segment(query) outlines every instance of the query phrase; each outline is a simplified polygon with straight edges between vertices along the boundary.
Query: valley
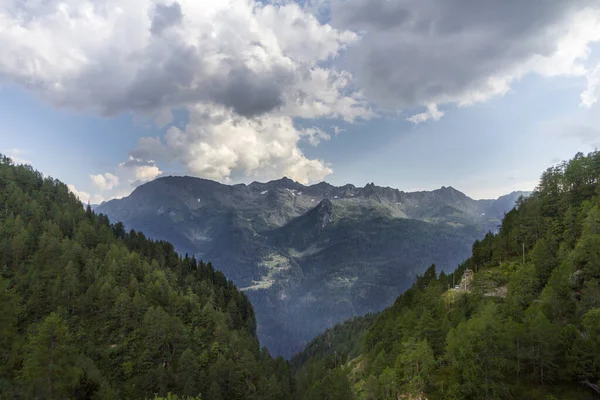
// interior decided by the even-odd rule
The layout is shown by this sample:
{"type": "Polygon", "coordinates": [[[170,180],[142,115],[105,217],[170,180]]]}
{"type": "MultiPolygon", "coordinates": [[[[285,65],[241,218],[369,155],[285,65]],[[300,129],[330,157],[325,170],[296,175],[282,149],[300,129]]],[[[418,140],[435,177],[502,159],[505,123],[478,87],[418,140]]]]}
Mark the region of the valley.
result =
{"type": "Polygon", "coordinates": [[[345,319],[383,309],[412,284],[416,275],[433,263],[443,270],[451,270],[469,255],[473,241],[482,238],[486,231],[497,229],[504,212],[509,210],[522,193],[516,192],[495,200],[474,200],[454,188],[446,187],[430,192],[403,192],[396,189],[369,184],[362,188],[351,185],[336,187],[323,182],[312,186],[305,186],[286,178],[265,183],[226,185],[203,179],[187,177],[163,177],[139,187],[128,197],[107,202],[95,208],[96,212],[106,214],[111,220],[122,221],[127,229],[141,230],[152,238],[171,241],[180,253],[210,261],[248,295],[256,311],[259,339],[274,354],[290,357],[323,330],[345,319]]]}

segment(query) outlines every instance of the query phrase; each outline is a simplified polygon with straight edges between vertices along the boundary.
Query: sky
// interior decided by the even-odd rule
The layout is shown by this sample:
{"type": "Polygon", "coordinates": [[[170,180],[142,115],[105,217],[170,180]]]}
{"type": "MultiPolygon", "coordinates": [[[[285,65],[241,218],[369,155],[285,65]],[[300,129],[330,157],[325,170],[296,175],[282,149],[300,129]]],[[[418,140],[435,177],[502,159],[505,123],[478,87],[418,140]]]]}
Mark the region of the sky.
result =
{"type": "Polygon", "coordinates": [[[543,170],[554,164],[600,146],[600,0],[475,1],[459,0],[159,0],[0,0],[0,151],[68,184],[82,201],[96,203],[126,196],[141,184],[166,175],[189,175],[230,183],[273,180],[285,176],[305,184],[327,181],[335,185],[373,183],[410,191],[452,186],[474,198],[495,198],[515,190],[533,190],[543,170]]]}

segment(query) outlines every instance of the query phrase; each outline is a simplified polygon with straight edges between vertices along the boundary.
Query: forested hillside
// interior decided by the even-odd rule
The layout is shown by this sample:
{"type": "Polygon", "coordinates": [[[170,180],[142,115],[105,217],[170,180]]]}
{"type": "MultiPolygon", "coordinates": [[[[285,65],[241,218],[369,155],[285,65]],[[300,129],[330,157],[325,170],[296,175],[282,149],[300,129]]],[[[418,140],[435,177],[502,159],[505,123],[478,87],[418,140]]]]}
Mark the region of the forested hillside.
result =
{"type": "Polygon", "coordinates": [[[138,187],[127,197],[106,202],[95,209],[116,221],[122,221],[126,227],[143,231],[153,239],[168,240],[179,251],[212,260],[251,300],[255,310],[259,340],[274,354],[291,357],[322,331],[349,318],[381,310],[391,305],[397,296],[409,288],[416,276],[434,262],[442,270],[449,271],[469,256],[473,240],[482,238],[488,230],[497,228],[504,213],[512,208],[520,193],[514,192],[495,200],[474,200],[450,186],[432,191],[410,192],[368,184],[363,188],[347,185],[338,187],[322,182],[315,185],[305,186],[286,178],[264,183],[227,185],[204,179],[188,177],[162,177],[138,187]]]}
{"type": "Polygon", "coordinates": [[[392,306],[378,315],[375,322],[366,329],[359,320],[339,326],[342,332],[324,334],[312,343],[326,343],[307,350],[294,359],[298,399],[502,399],[594,399],[600,397],[600,244],[600,152],[577,154],[574,159],[547,170],[542,176],[537,190],[505,215],[500,231],[474,243],[471,257],[451,275],[437,274],[433,265],[392,306]],[[467,270],[472,274],[455,290],[467,270]],[[358,352],[355,345],[357,336],[361,337],[358,352]]]}
{"type": "Polygon", "coordinates": [[[226,399],[290,399],[292,390],[288,363],[280,358],[273,360],[265,349],[261,350],[255,333],[256,327],[253,309],[246,296],[210,265],[186,256],[181,258],[168,242],[148,240],[141,232],[125,231],[121,223],[111,224],[105,216],[86,210],[63,183],[43,176],[28,166],[15,166],[8,158],[0,156],[0,399],[142,399],[163,396],[170,399],[187,396],[213,400],[226,399]]]}

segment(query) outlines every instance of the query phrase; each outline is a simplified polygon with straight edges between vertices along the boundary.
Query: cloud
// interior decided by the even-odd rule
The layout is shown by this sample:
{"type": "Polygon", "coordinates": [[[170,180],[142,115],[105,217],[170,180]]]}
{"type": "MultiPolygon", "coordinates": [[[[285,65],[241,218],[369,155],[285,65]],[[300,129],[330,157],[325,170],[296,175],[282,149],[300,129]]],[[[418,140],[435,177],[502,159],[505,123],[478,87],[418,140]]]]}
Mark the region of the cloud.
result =
{"type": "Polygon", "coordinates": [[[136,177],[138,181],[143,182],[152,180],[163,173],[156,165],[152,166],[140,166],[136,168],[136,177]]]}
{"type": "Polygon", "coordinates": [[[90,175],[90,178],[95,186],[102,191],[111,190],[119,185],[119,177],[116,176],[110,173],[106,173],[104,174],[90,175]]]}
{"type": "Polygon", "coordinates": [[[188,171],[194,175],[226,182],[242,177],[258,177],[266,179],[286,176],[301,182],[317,181],[332,173],[331,168],[321,160],[309,160],[298,147],[298,142],[305,137],[314,144],[329,137],[326,133],[316,128],[300,130],[295,127],[291,117],[268,115],[251,118],[244,117],[224,107],[208,104],[198,104],[189,108],[189,122],[183,130],[173,127],[169,128],[163,139],[153,138],[140,138],[138,148],[132,152],[132,156],[159,160],[165,162],[176,160],[180,161],[188,171]]]}
{"type": "Polygon", "coordinates": [[[146,160],[130,156],[128,161],[120,163],[116,169],[116,174],[120,176],[122,180],[128,182],[131,188],[138,186],[141,184],[152,180],[163,174],[163,172],[156,164],[155,160],[146,160]]]}
{"type": "Polygon", "coordinates": [[[589,44],[600,40],[600,7],[597,1],[577,0],[571,1],[555,0],[507,1],[485,0],[470,2],[455,0],[330,0],[331,25],[341,30],[359,31],[362,39],[351,45],[345,57],[345,64],[355,77],[358,86],[368,98],[385,108],[392,109],[421,105],[454,103],[464,105],[485,101],[494,96],[506,93],[514,81],[530,73],[546,76],[568,75],[583,76],[588,72],[584,64],[590,52],[589,44]]]}
{"type": "Polygon", "coordinates": [[[213,103],[232,109],[241,116],[250,117],[285,108],[289,114],[294,111],[304,117],[331,115],[353,118],[368,112],[359,94],[351,90],[348,75],[319,65],[337,56],[341,50],[359,37],[352,31],[333,29],[291,2],[278,6],[247,0],[233,0],[158,2],[147,0],[132,0],[124,3],[116,0],[47,0],[42,6],[35,2],[3,2],[0,6],[0,48],[0,79],[14,83],[34,92],[56,105],[111,115],[129,111],[158,114],[160,125],[169,119],[163,110],[203,102],[213,103]]]}
{"type": "Polygon", "coordinates": [[[11,158],[12,161],[16,164],[25,164],[30,165],[33,163],[29,160],[22,157],[27,155],[30,152],[17,148],[13,148],[5,151],[6,155],[11,158]]]}
{"type": "Polygon", "coordinates": [[[173,122],[173,115],[170,109],[166,108],[160,111],[156,116],[154,121],[159,128],[162,128],[168,125],[173,122]]]}
{"type": "MultiPolygon", "coordinates": [[[[313,178],[320,179],[332,171],[321,160],[308,160],[297,145],[304,138],[313,146],[330,137],[327,133],[315,129],[297,130],[293,125],[293,119],[335,118],[350,122],[361,118],[368,119],[375,115],[363,94],[354,88],[352,75],[335,64],[335,59],[360,37],[354,31],[335,29],[295,3],[283,1],[272,4],[250,0],[173,1],[133,0],[124,3],[117,0],[47,0],[41,5],[36,2],[0,2],[0,82],[7,81],[33,92],[55,106],[108,115],[132,112],[136,116],[152,117],[157,126],[167,129],[173,121],[173,109],[189,109],[196,116],[178,136],[172,127],[163,139],[145,138],[131,154],[136,159],[149,160],[145,154],[155,154],[156,147],[168,147],[168,155],[160,155],[161,160],[181,161],[191,173],[218,179],[285,172],[302,180],[313,178]],[[251,149],[247,156],[237,140],[251,149]],[[173,143],[175,138],[190,148],[173,143]],[[198,113],[209,114],[199,121],[198,113]]],[[[114,173],[121,181],[135,184],[152,179],[163,173],[157,165],[119,165],[114,173]]],[[[100,190],[109,190],[110,183],[104,175],[94,175],[94,182],[100,190]]]]}
{"type": "Polygon", "coordinates": [[[152,34],[159,35],[167,28],[177,25],[182,22],[183,16],[181,6],[177,1],[169,5],[158,3],[155,8],[151,24],[150,31],[152,34]]]}
{"type": "Polygon", "coordinates": [[[332,138],[329,134],[318,128],[312,127],[314,128],[310,128],[304,129],[301,133],[301,135],[307,137],[308,142],[315,147],[319,145],[322,140],[328,140],[332,138]]]}
{"type": "Polygon", "coordinates": [[[97,193],[93,194],[83,191],[77,190],[74,185],[70,185],[70,189],[85,203],[89,200],[93,203],[97,203],[115,198],[120,198],[129,195],[134,188],[144,183],[152,180],[163,174],[163,173],[153,160],[145,160],[131,156],[128,160],[117,165],[113,173],[108,173],[94,175],[90,175],[90,179],[97,190],[104,193],[101,195],[97,193]]]}
{"type": "Polygon", "coordinates": [[[331,135],[317,128],[298,129],[294,120],[337,119],[349,123],[400,109],[427,108],[406,118],[414,124],[442,118],[444,104],[470,105],[508,92],[513,82],[532,72],[545,77],[561,75],[588,77],[588,88],[581,96],[582,106],[592,105],[597,99],[597,72],[590,71],[585,63],[591,51],[590,44],[600,40],[600,6],[593,0],[532,0],[527,2],[486,0],[468,2],[454,0],[306,0],[302,7],[293,1],[221,0],[202,1],[190,0],[51,0],[28,2],[0,1],[0,83],[9,82],[28,90],[56,106],[105,115],[129,113],[151,117],[164,132],[155,137],[141,138],[128,160],[115,167],[113,182],[104,174],[92,176],[99,190],[120,192],[161,175],[165,163],[181,163],[191,174],[226,181],[252,176],[266,179],[286,175],[303,182],[321,180],[333,171],[324,160],[308,159],[301,147],[305,143],[315,146],[331,135]],[[173,127],[173,111],[188,110],[190,118],[184,128],[173,127]]]}
{"type": "Polygon", "coordinates": [[[431,104],[427,105],[427,111],[410,116],[406,120],[415,124],[426,122],[426,121],[431,119],[437,121],[444,116],[444,112],[439,110],[436,104],[431,104]]]}
{"type": "Polygon", "coordinates": [[[336,136],[341,133],[346,131],[347,130],[336,125],[334,125],[330,128],[332,128],[334,133],[336,136]]]}
{"type": "Polygon", "coordinates": [[[581,105],[585,107],[589,108],[597,102],[600,90],[600,63],[587,76],[587,87],[585,91],[581,95],[581,105]]]}
{"type": "Polygon", "coordinates": [[[104,201],[104,197],[100,195],[96,194],[94,195],[90,195],[90,193],[84,191],[80,191],[72,184],[68,184],[67,186],[70,191],[82,202],[85,203],[96,204],[100,204],[104,201]]]}

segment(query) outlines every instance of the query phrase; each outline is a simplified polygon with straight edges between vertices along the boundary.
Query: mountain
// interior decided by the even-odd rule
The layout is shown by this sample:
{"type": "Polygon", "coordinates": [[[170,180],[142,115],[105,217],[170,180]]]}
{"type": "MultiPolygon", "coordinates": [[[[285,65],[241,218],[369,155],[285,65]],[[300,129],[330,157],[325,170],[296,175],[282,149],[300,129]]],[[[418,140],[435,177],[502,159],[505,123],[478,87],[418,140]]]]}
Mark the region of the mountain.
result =
{"type": "Polygon", "coordinates": [[[292,359],[297,400],[410,399],[552,399],[591,400],[600,397],[600,154],[596,151],[585,156],[579,152],[573,160],[549,169],[543,174],[537,190],[504,217],[499,231],[473,243],[471,257],[450,274],[438,273],[435,265],[430,266],[392,306],[379,313],[347,321],[321,334],[292,359]]]}
{"type": "Polygon", "coordinates": [[[336,187],[324,182],[307,187],[287,178],[264,183],[229,185],[192,177],[163,177],[139,187],[128,197],[103,203],[95,210],[123,223],[126,227],[141,230],[153,238],[171,241],[180,252],[211,260],[249,296],[256,310],[259,338],[273,353],[288,356],[301,349],[307,341],[323,330],[346,318],[380,310],[389,305],[398,294],[409,287],[417,274],[434,262],[443,269],[452,268],[468,256],[473,240],[480,238],[489,230],[496,230],[504,213],[512,207],[520,192],[495,200],[474,200],[449,186],[437,190],[409,193],[371,183],[361,188],[350,185],[336,187]]]}
{"type": "Polygon", "coordinates": [[[254,312],[248,298],[210,264],[179,256],[169,242],[148,240],[142,232],[125,232],[122,224],[112,224],[105,216],[95,214],[90,207],[85,210],[64,183],[45,177],[28,166],[15,166],[10,159],[0,156],[0,328],[0,399],[129,399],[221,399],[288,400],[293,395],[288,363],[283,358],[272,359],[267,350],[259,348],[254,312]]]}

